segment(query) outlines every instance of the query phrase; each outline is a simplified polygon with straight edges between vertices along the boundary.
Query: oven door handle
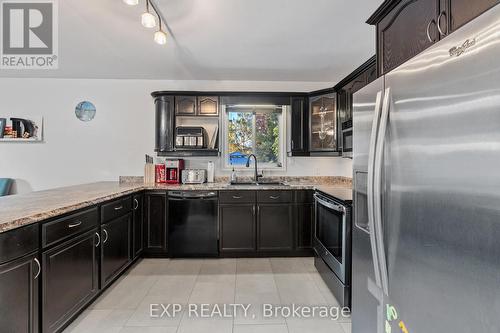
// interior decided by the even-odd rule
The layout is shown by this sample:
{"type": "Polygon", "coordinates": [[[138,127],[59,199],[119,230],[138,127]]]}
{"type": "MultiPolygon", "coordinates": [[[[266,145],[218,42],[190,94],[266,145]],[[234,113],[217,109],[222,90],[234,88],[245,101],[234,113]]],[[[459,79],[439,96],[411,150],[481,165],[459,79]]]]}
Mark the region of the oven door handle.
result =
{"type": "Polygon", "coordinates": [[[326,201],[320,196],[316,194],[314,194],[314,197],[317,202],[321,205],[334,210],[341,213],[346,214],[346,207],[339,204],[331,203],[333,202],[326,201]]]}

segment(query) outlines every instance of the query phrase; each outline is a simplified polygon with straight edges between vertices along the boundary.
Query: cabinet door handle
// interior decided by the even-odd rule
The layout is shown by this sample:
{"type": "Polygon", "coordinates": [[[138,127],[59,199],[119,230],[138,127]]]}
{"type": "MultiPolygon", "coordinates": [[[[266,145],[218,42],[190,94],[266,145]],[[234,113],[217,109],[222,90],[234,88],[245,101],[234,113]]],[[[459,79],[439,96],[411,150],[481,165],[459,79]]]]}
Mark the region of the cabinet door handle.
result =
{"type": "Polygon", "coordinates": [[[101,241],[101,239],[99,233],[96,232],[95,234],[97,237],[97,244],[95,246],[96,248],[100,245],[101,241]]]}
{"type": "Polygon", "coordinates": [[[272,196],[271,194],[270,199],[275,200],[279,199],[281,197],[279,196],[272,196]]]}
{"type": "Polygon", "coordinates": [[[83,223],[80,221],[78,221],[74,223],[68,225],[68,228],[74,228],[79,226],[83,223]]]}
{"type": "Polygon", "coordinates": [[[113,208],[115,209],[113,210],[117,211],[122,209],[124,207],[122,206],[118,206],[113,208]]]}
{"type": "Polygon", "coordinates": [[[240,196],[233,195],[232,198],[235,199],[242,199],[242,197],[240,196]]]}
{"type": "Polygon", "coordinates": [[[103,232],[105,236],[105,238],[102,242],[102,244],[105,244],[107,242],[108,238],[108,233],[106,229],[103,229],[103,232]]]}
{"type": "Polygon", "coordinates": [[[448,24],[446,21],[446,32],[443,32],[442,28],[441,30],[441,20],[443,16],[447,18],[446,13],[445,11],[442,11],[439,15],[437,19],[437,28],[441,36],[445,37],[448,33],[448,24]]]}
{"type": "Polygon", "coordinates": [[[34,262],[37,264],[38,270],[34,277],[34,279],[37,279],[39,276],[41,272],[41,266],[39,260],[36,258],[34,258],[34,262]]]}
{"type": "Polygon", "coordinates": [[[134,198],[134,206],[133,210],[137,210],[139,206],[139,204],[138,200],[134,198]]]}
{"type": "Polygon", "coordinates": [[[435,19],[432,19],[428,24],[426,29],[427,37],[429,41],[429,42],[433,43],[435,42],[434,38],[433,40],[430,34],[430,28],[432,24],[436,24],[436,23],[435,19]]]}

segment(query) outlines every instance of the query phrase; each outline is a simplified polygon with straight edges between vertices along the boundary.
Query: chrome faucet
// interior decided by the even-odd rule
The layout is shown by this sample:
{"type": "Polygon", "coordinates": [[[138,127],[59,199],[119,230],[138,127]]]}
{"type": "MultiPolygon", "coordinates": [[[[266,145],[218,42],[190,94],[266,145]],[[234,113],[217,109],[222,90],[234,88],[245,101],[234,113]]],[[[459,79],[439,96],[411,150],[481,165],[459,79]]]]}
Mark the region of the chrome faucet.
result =
{"type": "Polygon", "coordinates": [[[257,158],[254,154],[250,154],[248,157],[246,164],[247,169],[249,166],[250,168],[250,161],[251,157],[253,157],[255,162],[255,172],[254,181],[257,185],[258,182],[258,178],[263,177],[262,173],[260,176],[258,173],[258,165],[257,158]]]}

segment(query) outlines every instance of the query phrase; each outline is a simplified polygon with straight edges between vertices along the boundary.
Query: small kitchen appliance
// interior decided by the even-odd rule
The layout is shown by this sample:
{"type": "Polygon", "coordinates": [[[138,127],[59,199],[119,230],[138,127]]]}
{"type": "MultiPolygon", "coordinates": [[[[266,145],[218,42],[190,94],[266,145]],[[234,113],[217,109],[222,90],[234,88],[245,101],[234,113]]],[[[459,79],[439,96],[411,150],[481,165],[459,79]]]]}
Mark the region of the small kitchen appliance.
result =
{"type": "Polygon", "coordinates": [[[203,184],[206,180],[206,170],[202,169],[187,169],[182,171],[182,183],[185,184],[203,184]]]}
{"type": "Polygon", "coordinates": [[[352,125],[353,127],[352,119],[349,120],[342,123],[342,157],[347,158],[351,158],[352,160],[353,138],[353,134],[352,125]]]}
{"type": "Polygon", "coordinates": [[[181,175],[182,171],[184,168],[184,160],[182,159],[177,159],[173,160],[166,160],[165,163],[165,183],[170,184],[180,184],[181,182],[181,175]]]}
{"type": "Polygon", "coordinates": [[[207,137],[206,130],[202,127],[176,127],[175,134],[176,136],[175,140],[175,144],[176,148],[185,149],[201,149],[206,148],[207,144],[207,137]]]}

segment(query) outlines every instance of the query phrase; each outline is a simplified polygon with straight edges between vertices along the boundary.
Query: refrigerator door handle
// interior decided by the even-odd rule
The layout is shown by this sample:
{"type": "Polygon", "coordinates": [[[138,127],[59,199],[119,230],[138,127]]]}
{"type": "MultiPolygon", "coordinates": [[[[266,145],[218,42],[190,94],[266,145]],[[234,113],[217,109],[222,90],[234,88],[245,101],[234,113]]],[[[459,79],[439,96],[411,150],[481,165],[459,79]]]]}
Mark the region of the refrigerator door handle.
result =
{"type": "Polygon", "coordinates": [[[382,90],[377,93],[371,133],[369,145],[368,164],[367,189],[368,230],[362,229],[369,233],[370,237],[370,242],[373,260],[375,280],[376,284],[382,289],[381,279],[381,275],[375,236],[374,195],[374,171],[375,155],[377,135],[377,129],[378,131],[382,104],[382,90]]]}
{"type": "Polygon", "coordinates": [[[382,224],[382,169],[384,152],[387,126],[389,121],[389,117],[391,104],[391,91],[389,87],[385,91],[383,104],[378,133],[376,150],[375,154],[373,188],[374,202],[373,200],[374,208],[375,235],[376,241],[379,265],[380,269],[382,288],[385,294],[388,295],[388,274],[384,240],[384,236],[382,224]]]}

